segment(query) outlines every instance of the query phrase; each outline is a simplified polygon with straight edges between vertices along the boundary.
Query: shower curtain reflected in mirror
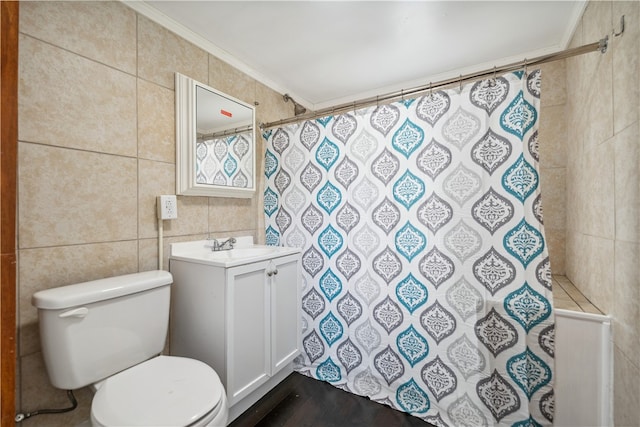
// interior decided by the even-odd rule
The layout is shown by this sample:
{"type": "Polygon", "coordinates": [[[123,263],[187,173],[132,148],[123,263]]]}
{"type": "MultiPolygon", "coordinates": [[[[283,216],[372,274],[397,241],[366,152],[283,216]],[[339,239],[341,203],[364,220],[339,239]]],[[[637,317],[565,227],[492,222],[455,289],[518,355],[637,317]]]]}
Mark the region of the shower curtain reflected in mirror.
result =
{"type": "Polygon", "coordinates": [[[303,286],[300,312],[303,317],[302,350],[297,371],[416,416],[435,425],[461,426],[506,425],[552,425],[553,413],[554,320],[551,289],[551,274],[544,234],[538,171],[538,117],[541,75],[539,70],[531,73],[513,73],[424,96],[268,130],[266,137],[264,206],[267,244],[302,247],[303,286]]]}

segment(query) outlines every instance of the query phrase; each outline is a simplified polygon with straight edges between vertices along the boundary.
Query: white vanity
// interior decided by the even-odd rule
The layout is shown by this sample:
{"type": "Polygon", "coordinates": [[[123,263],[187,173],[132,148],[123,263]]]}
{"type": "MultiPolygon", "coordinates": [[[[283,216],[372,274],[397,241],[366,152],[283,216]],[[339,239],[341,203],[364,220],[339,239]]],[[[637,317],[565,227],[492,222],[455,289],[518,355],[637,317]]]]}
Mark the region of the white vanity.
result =
{"type": "Polygon", "coordinates": [[[253,245],[251,237],[240,237],[232,250],[212,251],[210,240],[171,244],[170,271],[173,275],[170,341],[170,351],[172,355],[190,357],[204,361],[215,369],[225,386],[229,403],[229,423],[237,417],[292,372],[292,361],[300,353],[300,261],[299,249],[293,248],[253,245]]]}

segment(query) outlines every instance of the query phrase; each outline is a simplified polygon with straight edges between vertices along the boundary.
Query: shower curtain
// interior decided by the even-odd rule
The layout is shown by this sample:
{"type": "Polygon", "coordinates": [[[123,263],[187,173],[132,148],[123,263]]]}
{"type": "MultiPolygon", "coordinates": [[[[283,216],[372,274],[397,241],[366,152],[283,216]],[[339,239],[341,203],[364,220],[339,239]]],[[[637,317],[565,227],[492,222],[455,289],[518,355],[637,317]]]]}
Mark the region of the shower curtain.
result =
{"type": "Polygon", "coordinates": [[[303,326],[301,355],[296,361],[299,372],[421,418],[436,426],[532,426],[552,424],[554,408],[553,385],[554,327],[550,265],[545,244],[538,172],[538,122],[541,74],[539,70],[531,73],[517,72],[412,99],[284,126],[266,132],[264,211],[267,244],[300,247],[303,276],[301,308],[303,326]]]}
{"type": "Polygon", "coordinates": [[[201,184],[210,184],[246,188],[252,186],[253,168],[253,161],[252,150],[250,150],[252,137],[251,132],[246,131],[227,136],[211,137],[199,137],[196,142],[196,183],[201,184]]]}

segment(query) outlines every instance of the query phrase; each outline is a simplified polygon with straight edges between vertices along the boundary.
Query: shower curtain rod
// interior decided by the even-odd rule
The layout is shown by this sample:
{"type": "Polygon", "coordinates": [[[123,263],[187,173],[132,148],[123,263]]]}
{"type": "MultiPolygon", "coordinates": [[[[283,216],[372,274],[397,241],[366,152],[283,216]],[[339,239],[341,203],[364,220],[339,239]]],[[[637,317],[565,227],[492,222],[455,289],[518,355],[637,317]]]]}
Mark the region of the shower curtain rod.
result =
{"type": "Polygon", "coordinates": [[[232,128],[222,131],[206,134],[198,134],[197,136],[200,138],[214,138],[221,137],[229,135],[233,135],[246,132],[253,130],[253,125],[249,124],[250,125],[245,125],[240,127],[232,128]]]}
{"type": "Polygon", "coordinates": [[[597,51],[603,53],[607,51],[609,36],[605,37],[596,42],[550,54],[537,57],[506,65],[464,75],[454,78],[443,80],[407,90],[402,90],[335,106],[277,121],[260,124],[260,128],[264,130],[278,126],[305,120],[311,120],[321,117],[354,110],[384,102],[412,97],[419,94],[446,87],[465,82],[479,80],[486,77],[527,68],[528,66],[537,65],[597,51]]]}

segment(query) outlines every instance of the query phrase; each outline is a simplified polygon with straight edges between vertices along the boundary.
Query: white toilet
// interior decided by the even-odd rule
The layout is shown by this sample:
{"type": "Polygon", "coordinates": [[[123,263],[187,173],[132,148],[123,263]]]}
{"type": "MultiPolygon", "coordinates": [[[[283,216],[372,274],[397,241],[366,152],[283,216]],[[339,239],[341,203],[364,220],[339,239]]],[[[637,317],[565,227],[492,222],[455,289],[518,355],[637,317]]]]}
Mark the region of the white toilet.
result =
{"type": "Polygon", "coordinates": [[[66,390],[73,390],[92,384],[96,390],[91,407],[91,423],[95,426],[225,426],[228,418],[228,407],[224,388],[216,372],[205,363],[192,359],[169,356],[157,356],[163,351],[168,327],[171,274],[165,271],[148,271],[40,291],[33,295],[32,304],[38,308],[42,351],[49,377],[53,386],[66,390]]]}

